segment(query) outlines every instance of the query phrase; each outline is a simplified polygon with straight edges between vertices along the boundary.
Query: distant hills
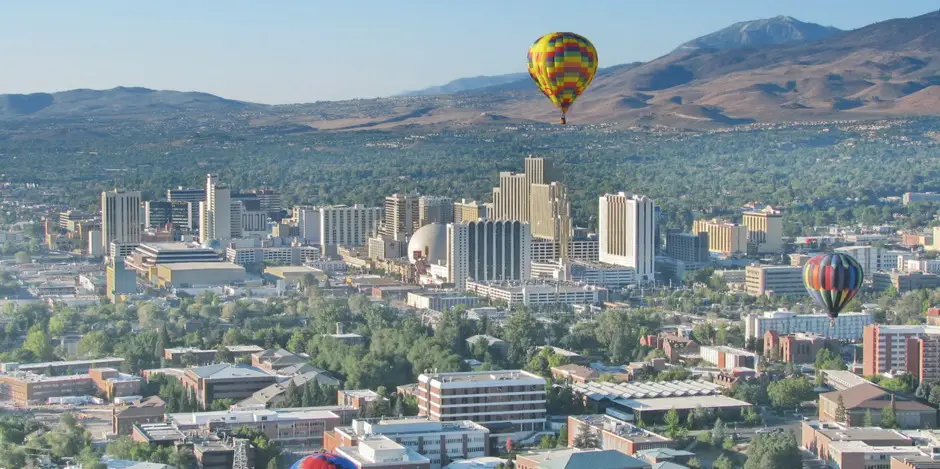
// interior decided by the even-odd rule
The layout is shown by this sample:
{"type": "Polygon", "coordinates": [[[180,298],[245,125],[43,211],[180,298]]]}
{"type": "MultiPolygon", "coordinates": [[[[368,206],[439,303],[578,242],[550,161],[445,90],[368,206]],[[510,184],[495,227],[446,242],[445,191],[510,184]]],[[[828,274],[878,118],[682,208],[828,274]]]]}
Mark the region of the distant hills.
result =
{"type": "MultiPolygon", "coordinates": [[[[781,16],[736,24],[686,43],[665,56],[643,63],[617,65],[600,70],[592,85],[569,112],[569,123],[617,123],[621,125],[660,125],[697,128],[734,125],[751,122],[878,118],[896,116],[940,114],[940,11],[916,17],[883,21],[849,32],[781,16]]],[[[468,78],[390,98],[279,106],[268,106],[229,100],[202,93],[148,90],[141,88],[118,88],[103,91],[79,90],[48,94],[0,95],[0,119],[35,117],[127,116],[145,118],[191,114],[218,115],[252,112],[257,125],[302,125],[324,130],[390,128],[419,125],[507,125],[532,121],[555,122],[559,114],[532,84],[526,72],[468,78]]]]}
{"type": "Polygon", "coordinates": [[[518,73],[490,76],[480,76],[456,79],[443,85],[430,87],[420,90],[401,93],[400,96],[420,96],[455,93],[481,89],[515,82],[530,78],[527,72],[522,73],[518,73]]]}
{"type": "Polygon", "coordinates": [[[678,49],[716,49],[721,50],[745,47],[758,47],[772,45],[792,44],[822,39],[843,32],[838,28],[803,22],[791,17],[782,15],[772,18],[741,22],[737,23],[715,32],[692,40],[681,45],[678,49]]]}
{"type": "Polygon", "coordinates": [[[78,89],[54,93],[12,94],[0,95],[0,118],[10,118],[26,116],[48,117],[124,116],[142,114],[155,116],[180,113],[223,113],[265,107],[261,105],[226,99],[206,93],[194,92],[164,91],[135,87],[118,87],[107,90],[78,89]]]}

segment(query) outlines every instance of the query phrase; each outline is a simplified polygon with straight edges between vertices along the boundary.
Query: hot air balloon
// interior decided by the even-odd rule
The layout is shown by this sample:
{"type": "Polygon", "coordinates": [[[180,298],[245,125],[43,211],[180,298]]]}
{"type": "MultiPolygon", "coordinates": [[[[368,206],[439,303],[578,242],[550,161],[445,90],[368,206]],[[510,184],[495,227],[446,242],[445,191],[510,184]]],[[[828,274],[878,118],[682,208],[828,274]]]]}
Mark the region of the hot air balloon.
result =
{"type": "Polygon", "coordinates": [[[307,456],[301,459],[292,465],[289,469],[358,469],[356,465],[347,458],[328,453],[320,454],[307,456]]]}
{"type": "Polygon", "coordinates": [[[540,37],[530,48],[528,54],[528,71],[540,89],[562,112],[561,124],[566,124],[566,112],[575,101],[589,86],[596,72],[598,65],[596,48],[585,37],[569,32],[556,32],[540,37]]]}
{"type": "Polygon", "coordinates": [[[862,284],[864,277],[864,273],[862,268],[855,258],[845,253],[819,254],[808,261],[804,267],[803,276],[806,289],[815,302],[825,309],[831,319],[831,325],[834,325],[835,319],[841,311],[855,296],[862,284]]]}

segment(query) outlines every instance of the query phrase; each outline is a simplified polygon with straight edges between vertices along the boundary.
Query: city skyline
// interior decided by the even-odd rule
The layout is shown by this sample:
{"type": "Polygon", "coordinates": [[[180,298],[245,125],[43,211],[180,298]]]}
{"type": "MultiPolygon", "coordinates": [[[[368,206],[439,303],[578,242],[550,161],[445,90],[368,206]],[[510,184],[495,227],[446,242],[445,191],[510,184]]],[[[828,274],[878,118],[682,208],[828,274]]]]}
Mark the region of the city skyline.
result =
{"type": "Polygon", "coordinates": [[[493,1],[477,2],[472,6],[411,2],[412,8],[367,2],[321,5],[287,2],[279,4],[277,9],[261,8],[248,2],[237,2],[222,10],[207,4],[167,2],[155,7],[117,2],[100,2],[96,7],[55,1],[56,8],[22,3],[1,7],[5,18],[30,18],[43,15],[43,23],[7,20],[0,30],[0,49],[10,69],[18,72],[0,77],[0,93],[51,92],[82,88],[103,89],[124,86],[206,92],[232,99],[277,104],[388,96],[444,83],[463,77],[525,72],[524,53],[534,39],[553,30],[573,30],[589,36],[598,48],[601,67],[654,59],[684,42],[738,22],[783,15],[842,29],[853,29],[890,18],[917,16],[937,7],[932,2],[921,0],[895,4],[841,1],[829,2],[753,2],[726,0],[720,6],[675,0],[673,9],[608,1],[596,1],[576,14],[558,17],[567,5],[563,2],[515,2],[509,6],[493,1]],[[468,60],[458,52],[468,46],[486,50],[488,61],[468,60]],[[386,46],[388,37],[398,37],[406,47],[398,49],[386,46]],[[378,78],[372,70],[385,70],[378,78]]]}

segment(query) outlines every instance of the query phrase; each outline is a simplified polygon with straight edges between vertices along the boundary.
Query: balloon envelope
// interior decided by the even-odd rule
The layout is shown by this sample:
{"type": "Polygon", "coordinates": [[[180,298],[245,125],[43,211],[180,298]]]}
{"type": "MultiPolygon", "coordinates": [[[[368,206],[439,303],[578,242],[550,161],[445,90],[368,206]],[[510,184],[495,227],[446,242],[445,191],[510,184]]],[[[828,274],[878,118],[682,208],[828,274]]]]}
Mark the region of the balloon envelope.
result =
{"type": "Polygon", "coordinates": [[[598,67],[597,51],[590,41],[579,35],[567,32],[556,32],[540,37],[530,48],[528,54],[528,71],[542,92],[565,114],[570,107],[591,83],[598,67]]]}
{"type": "Polygon", "coordinates": [[[304,457],[292,465],[289,469],[358,469],[356,465],[345,457],[338,456],[331,454],[319,454],[304,457]]]}
{"type": "Polygon", "coordinates": [[[808,292],[815,302],[825,309],[830,316],[834,318],[854,298],[861,286],[864,278],[863,269],[853,256],[843,253],[819,254],[810,259],[804,267],[803,274],[804,284],[808,292]]]}

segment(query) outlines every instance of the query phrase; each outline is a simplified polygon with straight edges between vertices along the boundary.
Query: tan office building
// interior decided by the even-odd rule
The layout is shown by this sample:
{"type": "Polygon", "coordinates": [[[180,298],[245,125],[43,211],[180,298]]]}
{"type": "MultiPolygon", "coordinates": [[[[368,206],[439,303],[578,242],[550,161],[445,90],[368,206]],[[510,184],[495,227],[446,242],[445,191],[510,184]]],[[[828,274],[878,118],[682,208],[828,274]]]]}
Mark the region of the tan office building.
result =
{"type": "Polygon", "coordinates": [[[741,225],[721,220],[714,219],[710,220],[695,220],[693,227],[693,234],[707,233],[709,240],[709,252],[726,255],[744,254],[747,250],[747,239],[748,231],[746,226],[741,225]]]}
{"type": "Polygon", "coordinates": [[[801,267],[787,266],[751,265],[746,267],[745,272],[746,292],[752,296],[772,295],[776,296],[789,295],[807,295],[802,275],[803,270],[801,267]]]}
{"type": "Polygon", "coordinates": [[[747,228],[748,241],[754,248],[757,253],[775,253],[783,250],[783,238],[782,216],[780,212],[768,207],[762,210],[751,212],[745,212],[743,215],[743,223],[747,228]]]}
{"type": "Polygon", "coordinates": [[[462,199],[461,201],[454,202],[453,207],[453,223],[460,223],[464,221],[475,221],[482,218],[486,218],[490,215],[487,210],[487,204],[471,200],[462,199]]]}

